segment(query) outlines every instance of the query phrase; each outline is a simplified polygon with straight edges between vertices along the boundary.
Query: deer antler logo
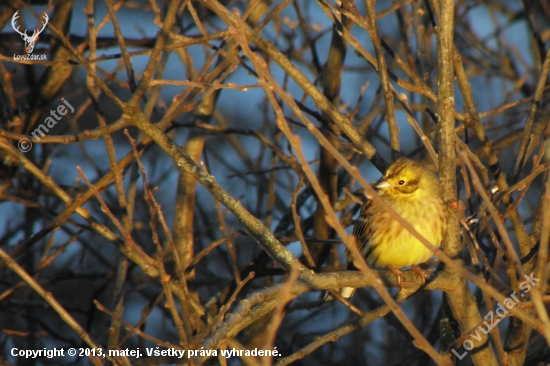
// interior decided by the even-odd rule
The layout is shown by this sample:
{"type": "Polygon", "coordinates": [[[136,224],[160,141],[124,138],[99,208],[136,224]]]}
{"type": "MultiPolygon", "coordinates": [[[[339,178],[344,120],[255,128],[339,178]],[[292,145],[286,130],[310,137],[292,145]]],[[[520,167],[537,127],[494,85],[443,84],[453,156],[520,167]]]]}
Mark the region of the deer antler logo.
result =
{"type": "Polygon", "coordinates": [[[23,32],[19,31],[19,25],[16,29],[16,20],[19,16],[17,10],[12,18],[12,23],[11,21],[12,26],[16,32],[20,34],[25,43],[26,52],[29,54],[32,53],[35,44],[38,39],[39,34],[44,30],[47,24],[49,19],[47,15],[48,14],[44,14],[44,20],[41,30],[35,29],[31,37],[27,35],[27,29],[23,32]]]}

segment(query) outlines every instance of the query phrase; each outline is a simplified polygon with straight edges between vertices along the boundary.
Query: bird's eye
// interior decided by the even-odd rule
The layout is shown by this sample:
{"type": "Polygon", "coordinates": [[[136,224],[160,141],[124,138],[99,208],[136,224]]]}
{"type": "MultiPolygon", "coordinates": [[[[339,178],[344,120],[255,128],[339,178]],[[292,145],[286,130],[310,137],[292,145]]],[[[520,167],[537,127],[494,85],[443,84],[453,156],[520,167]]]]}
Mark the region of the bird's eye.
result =
{"type": "Polygon", "coordinates": [[[400,185],[404,185],[405,183],[405,181],[403,180],[399,180],[398,183],[400,185]]]}

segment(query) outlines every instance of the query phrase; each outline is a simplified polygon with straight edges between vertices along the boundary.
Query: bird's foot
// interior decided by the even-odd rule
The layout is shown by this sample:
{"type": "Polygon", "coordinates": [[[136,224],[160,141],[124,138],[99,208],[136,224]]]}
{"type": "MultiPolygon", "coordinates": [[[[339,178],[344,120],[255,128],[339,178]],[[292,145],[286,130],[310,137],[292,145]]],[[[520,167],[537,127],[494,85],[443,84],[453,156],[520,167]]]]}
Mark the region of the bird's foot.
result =
{"type": "Polygon", "coordinates": [[[412,266],[412,269],[420,275],[422,279],[422,286],[424,286],[429,278],[430,276],[425,273],[420,266],[419,266],[415,264],[415,265],[412,266]]]}
{"type": "Polygon", "coordinates": [[[403,294],[404,292],[402,287],[403,277],[403,272],[394,266],[390,264],[389,266],[388,264],[388,268],[396,277],[397,281],[398,293],[399,293],[403,294]]]}

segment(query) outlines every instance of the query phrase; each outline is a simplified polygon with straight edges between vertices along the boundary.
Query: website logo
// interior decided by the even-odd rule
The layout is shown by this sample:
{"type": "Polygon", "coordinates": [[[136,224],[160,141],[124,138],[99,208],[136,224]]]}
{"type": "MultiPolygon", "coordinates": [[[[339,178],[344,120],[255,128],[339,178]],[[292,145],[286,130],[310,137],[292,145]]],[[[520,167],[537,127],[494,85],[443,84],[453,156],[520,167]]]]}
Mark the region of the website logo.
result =
{"type": "Polygon", "coordinates": [[[44,30],[47,24],[49,19],[46,13],[42,16],[44,17],[44,21],[42,26],[40,30],[35,29],[31,37],[27,33],[27,29],[23,32],[19,31],[20,27],[16,25],[16,20],[19,16],[17,10],[12,18],[12,22],[11,23],[13,28],[16,32],[20,34],[25,43],[25,47],[27,54],[32,53],[36,42],[37,42],[39,34],[44,30]]]}

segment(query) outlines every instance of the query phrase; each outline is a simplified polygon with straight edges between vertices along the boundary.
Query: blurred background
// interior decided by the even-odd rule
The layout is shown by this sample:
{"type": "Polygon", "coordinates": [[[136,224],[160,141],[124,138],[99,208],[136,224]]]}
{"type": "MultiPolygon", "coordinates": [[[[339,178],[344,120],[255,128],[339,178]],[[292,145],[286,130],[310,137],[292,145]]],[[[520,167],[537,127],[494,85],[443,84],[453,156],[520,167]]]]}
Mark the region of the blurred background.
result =
{"type": "MultiPolygon", "coordinates": [[[[343,245],[324,219],[309,184],[299,186],[301,172],[294,151],[276,123],[275,111],[260,83],[255,65],[240,49],[228,29],[227,19],[200,1],[181,1],[151,76],[159,82],[139,91],[171,2],[167,1],[14,1],[0,3],[0,127],[0,247],[85,330],[98,347],[116,349],[156,347],[160,341],[180,347],[204,340],[203,332],[238,288],[236,302],[270,285],[286,281],[286,272],[268,255],[239,219],[190,176],[181,172],[169,155],[127,119],[115,97],[123,103],[142,92],[139,105],[145,115],[277,237],[300,261],[318,273],[346,269],[343,245]],[[49,24],[40,35],[31,54],[44,60],[23,61],[16,56],[29,54],[11,23],[18,10],[17,25],[30,36],[48,13],[49,24]],[[143,263],[153,263],[182,291],[169,294],[168,286],[145,269],[143,263]],[[294,202],[313,264],[303,254],[291,208],[294,202]],[[127,233],[147,260],[140,262],[127,255],[127,233]],[[52,124],[51,112],[68,103],[74,108],[52,124]],[[130,138],[136,143],[143,172],[135,159],[130,138]],[[48,127],[44,134],[33,134],[41,124],[48,127]],[[241,283],[253,271],[254,279],[241,283]]],[[[511,192],[511,203],[496,205],[504,214],[513,202],[526,232],[538,243],[541,236],[543,194],[547,173],[537,170],[547,137],[548,110],[544,76],[541,92],[537,88],[548,50],[550,7],[546,1],[460,1],[455,2],[455,41],[483,127],[510,186],[523,181],[526,189],[511,192]]],[[[376,56],[370,31],[365,28],[368,2],[262,1],[217,1],[268,41],[342,113],[387,162],[393,160],[386,106],[379,73],[364,53],[376,56]],[[344,62],[329,60],[339,54],[344,62]]],[[[431,1],[399,0],[375,2],[376,22],[395,95],[406,96],[406,103],[394,103],[401,153],[437,170],[410,119],[438,151],[435,121],[437,84],[436,11],[431,1]]],[[[3,260],[0,265],[0,359],[8,365],[93,364],[92,358],[74,356],[32,359],[12,356],[11,349],[90,347],[61,314],[56,311],[3,260]]],[[[391,313],[321,346],[293,364],[416,365],[435,364],[391,313]]],[[[323,302],[324,291],[309,291],[289,302],[272,345],[285,357],[358,317],[341,302],[323,302]]],[[[318,106],[310,93],[268,54],[249,39],[250,49],[264,60],[276,83],[291,95],[306,115],[369,182],[380,178],[382,165],[363,155],[318,106]]],[[[321,147],[291,107],[278,100],[292,133],[301,139],[303,154],[323,185],[349,234],[359,206],[342,191],[361,192],[352,177],[321,151],[321,147]]],[[[401,306],[403,311],[435,349],[442,347],[439,323],[446,313],[441,291],[420,291],[401,306]]],[[[471,270],[508,297],[510,289],[487,275],[487,270],[509,284],[506,259],[496,253],[489,218],[473,230],[491,270],[472,260],[467,247],[458,255],[471,270]]],[[[496,186],[494,174],[470,121],[458,83],[455,89],[456,135],[473,158],[487,192],[496,186]]],[[[263,348],[271,312],[233,336],[226,347],[263,348]]],[[[464,203],[463,217],[479,214],[480,200],[463,165],[457,159],[459,199],[464,203]]],[[[534,331],[525,341],[523,365],[549,364],[550,352],[542,336],[534,331]]],[[[351,303],[366,313],[384,303],[372,288],[359,289],[351,303]]],[[[509,319],[502,321],[491,341],[495,349],[511,353],[506,337],[511,334],[509,319]]],[[[109,362],[139,364],[175,364],[183,361],[168,357],[131,358],[109,362]]],[[[249,365],[269,360],[212,357],[205,364],[249,365]]],[[[482,317],[491,309],[478,287],[469,285],[482,317]]],[[[455,341],[465,331],[454,324],[455,341]]],[[[468,356],[456,364],[467,365],[476,363],[468,356]]],[[[505,222],[515,244],[516,229],[505,222]]]]}

